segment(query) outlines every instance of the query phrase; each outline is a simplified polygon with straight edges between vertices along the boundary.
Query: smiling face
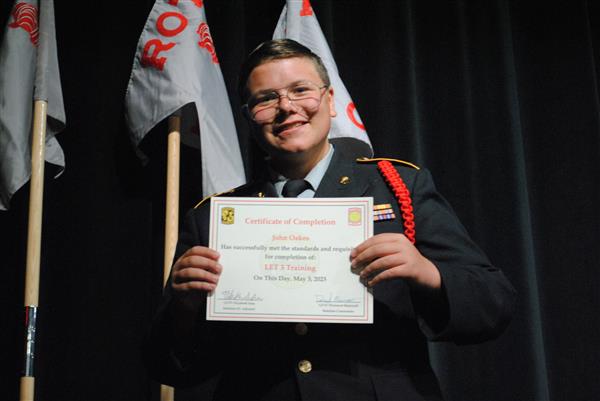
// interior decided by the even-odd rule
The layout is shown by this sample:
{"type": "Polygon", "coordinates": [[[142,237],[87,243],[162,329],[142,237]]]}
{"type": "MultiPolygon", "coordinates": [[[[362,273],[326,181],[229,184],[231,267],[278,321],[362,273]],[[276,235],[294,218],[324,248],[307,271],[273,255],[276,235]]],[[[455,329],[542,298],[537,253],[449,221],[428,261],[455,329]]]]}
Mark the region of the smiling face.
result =
{"type": "MultiPolygon", "coordinates": [[[[263,149],[278,163],[297,162],[312,164],[311,168],[326,155],[329,148],[328,135],[331,124],[331,118],[336,116],[333,99],[333,88],[323,88],[320,106],[315,110],[306,110],[299,104],[292,102],[285,96],[280,96],[278,104],[277,114],[272,122],[259,124],[256,131],[257,140],[263,149]]],[[[300,82],[310,82],[324,87],[324,84],[311,60],[303,57],[295,57],[269,61],[254,68],[248,77],[247,86],[248,92],[252,95],[275,90],[281,95],[286,95],[285,89],[300,82]]]]}

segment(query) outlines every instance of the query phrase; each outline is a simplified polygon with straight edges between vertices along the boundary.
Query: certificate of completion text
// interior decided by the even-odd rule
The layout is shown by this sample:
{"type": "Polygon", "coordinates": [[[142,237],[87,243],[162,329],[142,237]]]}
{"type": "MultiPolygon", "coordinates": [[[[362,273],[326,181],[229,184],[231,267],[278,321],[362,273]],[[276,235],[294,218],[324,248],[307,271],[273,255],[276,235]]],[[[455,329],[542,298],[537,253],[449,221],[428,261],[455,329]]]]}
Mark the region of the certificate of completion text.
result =
{"type": "Polygon", "coordinates": [[[207,298],[206,320],[353,323],[373,323],[373,300],[371,291],[361,283],[358,275],[351,271],[349,256],[351,249],[373,235],[373,198],[265,198],[213,197],[211,201],[209,247],[218,251],[223,270],[216,288],[207,298]]]}

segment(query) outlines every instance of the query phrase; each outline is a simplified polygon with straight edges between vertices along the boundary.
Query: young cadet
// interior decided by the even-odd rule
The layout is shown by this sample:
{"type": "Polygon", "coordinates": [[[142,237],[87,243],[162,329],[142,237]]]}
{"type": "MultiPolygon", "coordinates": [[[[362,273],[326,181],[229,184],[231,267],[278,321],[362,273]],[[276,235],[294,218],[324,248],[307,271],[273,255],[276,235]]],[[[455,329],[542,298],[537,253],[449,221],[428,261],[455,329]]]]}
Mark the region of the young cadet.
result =
{"type": "Polygon", "coordinates": [[[440,388],[429,363],[427,340],[475,343],[495,338],[507,325],[513,309],[515,291],[503,274],[472,241],[449,205],[436,190],[429,173],[425,170],[403,165],[358,158],[364,155],[354,139],[337,139],[333,144],[327,139],[332,120],[336,115],[333,100],[335,93],[321,59],[296,41],[285,39],[265,42],[251,53],[243,65],[240,76],[240,93],[257,142],[268,155],[263,178],[238,188],[223,196],[373,197],[375,203],[389,209],[386,217],[374,223],[374,236],[354,248],[350,255],[352,272],[359,274],[362,282],[374,291],[374,324],[324,324],[205,321],[206,294],[217,288],[221,272],[228,267],[219,264],[219,252],[207,247],[210,202],[204,202],[188,213],[184,230],[180,235],[175,260],[161,306],[155,319],[146,346],[147,363],[153,376],[162,382],[176,386],[178,397],[202,400],[384,400],[441,399],[440,388]]]}

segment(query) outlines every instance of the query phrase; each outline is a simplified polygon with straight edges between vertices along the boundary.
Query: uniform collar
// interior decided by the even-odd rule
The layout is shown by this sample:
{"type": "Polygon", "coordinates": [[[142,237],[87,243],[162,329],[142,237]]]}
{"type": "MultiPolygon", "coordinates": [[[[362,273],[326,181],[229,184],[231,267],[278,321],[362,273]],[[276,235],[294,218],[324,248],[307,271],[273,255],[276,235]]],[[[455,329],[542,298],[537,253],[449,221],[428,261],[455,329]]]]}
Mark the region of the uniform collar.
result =
{"type": "MultiPolygon", "coordinates": [[[[357,173],[357,166],[356,159],[360,157],[372,157],[372,151],[369,146],[363,142],[353,138],[335,138],[330,142],[335,149],[328,166],[315,192],[314,197],[359,197],[364,195],[367,191],[370,184],[365,176],[357,173]]],[[[252,194],[248,196],[273,197],[279,196],[273,182],[274,177],[271,175],[273,171],[268,167],[263,176],[264,178],[252,184],[252,188],[248,188],[252,194]]]]}
{"type": "MultiPolygon", "coordinates": [[[[308,191],[315,192],[314,188],[318,188],[331,162],[332,158],[334,154],[334,147],[331,145],[329,148],[328,152],[306,176],[304,179],[310,183],[313,189],[308,191]]],[[[271,181],[273,182],[278,194],[281,195],[282,189],[285,183],[289,179],[282,175],[271,169],[271,181]]]]}
{"type": "Polygon", "coordinates": [[[335,148],[335,152],[327,170],[324,175],[314,197],[359,197],[363,195],[367,192],[369,185],[367,178],[357,173],[356,168],[357,164],[355,159],[363,155],[356,154],[355,149],[351,146],[347,146],[353,142],[341,140],[344,138],[338,138],[334,144],[335,148]]]}

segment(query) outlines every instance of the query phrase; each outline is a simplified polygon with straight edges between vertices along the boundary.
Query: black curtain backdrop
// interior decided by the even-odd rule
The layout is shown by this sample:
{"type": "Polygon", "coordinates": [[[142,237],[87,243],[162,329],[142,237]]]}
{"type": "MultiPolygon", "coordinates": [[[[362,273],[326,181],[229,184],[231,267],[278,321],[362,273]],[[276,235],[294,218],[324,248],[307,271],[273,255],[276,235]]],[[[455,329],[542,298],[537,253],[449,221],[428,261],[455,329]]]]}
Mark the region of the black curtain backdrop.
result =
{"type": "MultiPolygon", "coordinates": [[[[442,193],[448,198],[474,238],[517,287],[519,293],[517,313],[505,334],[495,341],[479,345],[432,344],[432,359],[448,400],[591,400],[600,398],[600,272],[600,100],[600,2],[593,0],[549,1],[387,1],[313,0],[313,7],[334,54],[341,75],[360,112],[377,155],[410,160],[431,170],[442,193]]],[[[140,355],[140,343],[161,294],[165,174],[166,124],[159,125],[143,144],[152,161],[143,168],[132,150],[124,123],[124,96],[136,45],[153,1],[55,2],[58,46],[68,128],[57,137],[66,153],[67,167],[63,176],[54,181],[49,165],[46,171],[40,303],[36,363],[36,394],[38,400],[157,400],[159,388],[145,374],[140,355]]],[[[22,308],[28,200],[27,186],[14,195],[10,211],[0,213],[1,236],[0,325],[2,334],[0,399],[17,399],[23,352],[22,308]]],[[[205,0],[206,12],[234,111],[248,176],[252,174],[253,159],[246,126],[235,91],[237,71],[244,55],[272,34],[284,1],[205,0]]],[[[199,151],[183,148],[181,213],[201,198],[199,151]]],[[[7,22],[12,0],[1,3],[2,27],[7,22]]]]}

